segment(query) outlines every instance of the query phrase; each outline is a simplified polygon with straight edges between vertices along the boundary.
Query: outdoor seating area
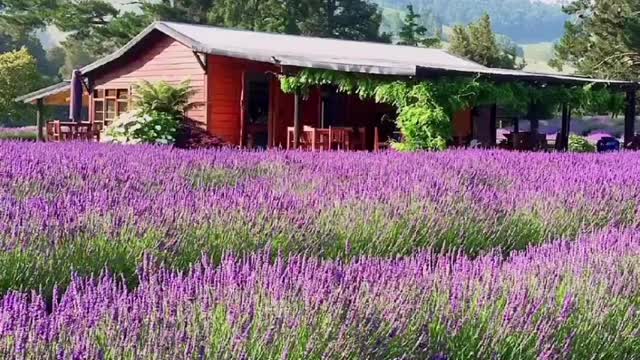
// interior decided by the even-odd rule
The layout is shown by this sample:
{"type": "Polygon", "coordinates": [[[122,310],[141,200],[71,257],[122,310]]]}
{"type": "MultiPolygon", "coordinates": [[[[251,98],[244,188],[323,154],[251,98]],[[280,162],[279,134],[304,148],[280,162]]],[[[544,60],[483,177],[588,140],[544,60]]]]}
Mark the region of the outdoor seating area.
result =
{"type": "MultiPolygon", "coordinates": [[[[497,147],[504,149],[522,151],[541,151],[554,150],[556,143],[559,143],[558,139],[553,141],[549,141],[546,134],[543,134],[531,132],[513,132],[504,134],[506,139],[499,143],[497,147]]],[[[560,138],[560,132],[555,136],[560,138]]]]}
{"type": "MultiPolygon", "coordinates": [[[[316,151],[323,150],[367,150],[367,127],[340,127],[318,128],[307,126],[303,126],[301,131],[298,149],[316,151]]],[[[287,149],[292,149],[296,148],[295,139],[295,127],[287,127],[287,149]]]]}
{"type": "Polygon", "coordinates": [[[97,122],[92,123],[90,122],[75,122],[69,121],[65,122],[57,120],[46,123],[46,128],[47,140],[55,142],[68,141],[100,141],[100,133],[102,130],[102,124],[97,122]]]}

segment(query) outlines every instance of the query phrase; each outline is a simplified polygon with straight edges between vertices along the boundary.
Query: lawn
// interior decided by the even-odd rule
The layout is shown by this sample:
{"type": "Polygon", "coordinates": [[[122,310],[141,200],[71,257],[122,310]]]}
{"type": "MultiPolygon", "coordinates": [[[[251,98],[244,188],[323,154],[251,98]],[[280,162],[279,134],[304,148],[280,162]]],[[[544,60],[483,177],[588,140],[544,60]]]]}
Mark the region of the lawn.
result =
{"type": "Polygon", "coordinates": [[[597,155],[511,153],[496,151],[458,151],[412,154],[253,152],[232,150],[184,151],[147,146],[2,142],[0,150],[0,355],[22,354],[31,358],[267,358],[396,358],[470,359],[604,358],[631,358],[640,351],[640,243],[638,206],[640,202],[640,156],[633,153],[597,155]]]}

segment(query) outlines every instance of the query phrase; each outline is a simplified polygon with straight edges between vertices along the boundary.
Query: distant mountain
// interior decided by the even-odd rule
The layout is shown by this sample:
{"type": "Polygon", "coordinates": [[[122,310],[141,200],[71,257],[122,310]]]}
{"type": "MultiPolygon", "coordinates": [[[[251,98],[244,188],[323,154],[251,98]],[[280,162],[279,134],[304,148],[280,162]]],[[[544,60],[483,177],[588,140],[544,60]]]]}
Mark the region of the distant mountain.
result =
{"type": "Polygon", "coordinates": [[[532,2],[539,2],[547,4],[556,5],[565,5],[571,2],[571,0],[532,0],[532,2]]]}
{"type": "MultiPolygon", "coordinates": [[[[413,4],[415,9],[425,18],[429,28],[442,25],[447,26],[458,24],[465,24],[477,20],[485,11],[491,15],[495,31],[508,37],[520,44],[525,44],[543,42],[553,42],[562,36],[565,22],[568,18],[561,10],[561,5],[571,0],[369,0],[379,5],[383,9],[384,19],[382,30],[395,33],[399,32],[406,5],[413,4]]],[[[39,35],[46,49],[54,46],[64,39],[64,34],[54,29],[49,29],[39,35]]],[[[115,0],[111,1],[120,9],[131,11],[136,11],[136,5],[131,0],[115,0]]]]}
{"type": "Polygon", "coordinates": [[[485,12],[489,13],[493,21],[494,31],[506,35],[518,43],[530,43],[554,41],[562,36],[565,22],[569,17],[562,12],[561,5],[566,0],[431,0],[371,0],[385,9],[402,10],[410,3],[419,13],[427,13],[436,18],[440,24],[451,26],[457,24],[466,24],[476,20],[485,12]]]}

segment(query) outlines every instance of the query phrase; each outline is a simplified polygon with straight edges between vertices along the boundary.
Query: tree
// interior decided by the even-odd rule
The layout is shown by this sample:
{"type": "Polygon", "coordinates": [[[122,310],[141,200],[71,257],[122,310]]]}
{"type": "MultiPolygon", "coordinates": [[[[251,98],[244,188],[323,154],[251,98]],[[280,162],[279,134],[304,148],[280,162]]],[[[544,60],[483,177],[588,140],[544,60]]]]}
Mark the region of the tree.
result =
{"type": "Polygon", "coordinates": [[[515,45],[505,46],[500,45],[492,29],[491,20],[488,14],[484,14],[477,22],[470,24],[466,28],[462,26],[455,26],[450,40],[451,44],[449,50],[453,53],[486,66],[493,67],[511,69],[520,69],[525,66],[525,62],[517,63],[517,48],[515,45]]]}
{"type": "Polygon", "coordinates": [[[640,0],[615,0],[599,1],[577,0],[565,7],[564,11],[576,19],[565,24],[565,34],[555,46],[555,54],[550,64],[561,71],[566,64],[575,67],[580,74],[597,77],[633,80],[637,80],[640,74],[640,21],[638,17],[640,10],[640,0]]]}
{"type": "Polygon", "coordinates": [[[440,43],[440,39],[436,37],[427,37],[428,29],[424,26],[418,23],[421,17],[419,14],[415,13],[414,9],[412,5],[407,5],[407,12],[401,29],[399,35],[400,41],[397,43],[401,45],[416,46],[435,47],[439,47],[440,43]]]}
{"type": "Polygon", "coordinates": [[[41,79],[39,75],[35,58],[31,56],[26,48],[19,50],[0,54],[0,119],[5,121],[9,119],[14,121],[28,119],[34,114],[28,110],[28,106],[24,104],[19,104],[14,101],[16,97],[28,93],[41,84],[41,79]]]}
{"type": "Polygon", "coordinates": [[[63,45],[67,49],[72,46],[78,46],[97,58],[113,51],[122,46],[152,22],[158,20],[178,21],[254,30],[358,40],[389,41],[388,37],[379,34],[382,16],[376,5],[363,0],[159,0],[142,0],[138,3],[139,11],[126,11],[115,7],[111,2],[104,0],[0,0],[0,24],[17,33],[31,33],[35,30],[41,30],[50,25],[70,34],[63,45]]]}

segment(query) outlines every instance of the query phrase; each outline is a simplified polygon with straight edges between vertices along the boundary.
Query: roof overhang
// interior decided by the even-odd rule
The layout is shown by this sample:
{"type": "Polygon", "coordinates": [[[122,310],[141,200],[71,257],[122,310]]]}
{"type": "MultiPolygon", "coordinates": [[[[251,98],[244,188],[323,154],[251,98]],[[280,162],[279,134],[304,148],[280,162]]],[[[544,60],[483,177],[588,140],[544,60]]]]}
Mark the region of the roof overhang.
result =
{"type": "Polygon", "coordinates": [[[43,99],[52,96],[67,92],[70,92],[70,81],[64,81],[57,84],[52,85],[25,95],[19,97],[15,99],[16,102],[33,103],[40,99],[43,99]]]}
{"type": "MultiPolygon", "coordinates": [[[[161,22],[155,22],[148,27],[117,51],[81,69],[83,76],[87,77],[92,73],[121,58],[139,44],[153,32],[158,31],[178,41],[196,53],[210,54],[274,64],[282,67],[311,68],[380,75],[423,78],[424,79],[447,76],[482,76],[494,81],[520,81],[540,85],[575,85],[598,84],[626,90],[638,90],[638,82],[595,79],[565,75],[534,73],[522,71],[490,68],[485,67],[459,68],[448,66],[428,67],[377,59],[373,60],[369,58],[356,59],[351,58],[346,61],[337,54],[335,58],[318,60],[313,57],[295,56],[279,54],[277,49],[270,51],[257,51],[243,48],[239,46],[221,48],[208,46],[188,36],[161,22]]],[[[20,97],[16,101],[29,102],[69,90],[70,82],[66,81],[20,97]]]]}
{"type": "Polygon", "coordinates": [[[489,68],[478,70],[459,69],[452,68],[448,69],[438,68],[431,68],[418,66],[416,70],[416,77],[425,79],[446,76],[480,76],[498,82],[508,82],[519,81],[542,86],[551,85],[580,86],[591,84],[605,86],[615,88],[622,90],[637,90],[640,86],[637,82],[604,79],[597,79],[585,77],[556,74],[538,73],[516,70],[489,68]]]}

